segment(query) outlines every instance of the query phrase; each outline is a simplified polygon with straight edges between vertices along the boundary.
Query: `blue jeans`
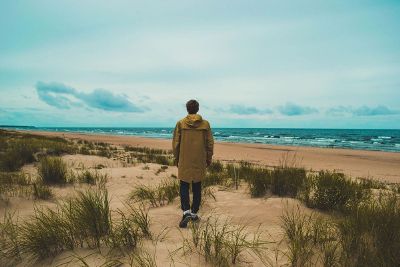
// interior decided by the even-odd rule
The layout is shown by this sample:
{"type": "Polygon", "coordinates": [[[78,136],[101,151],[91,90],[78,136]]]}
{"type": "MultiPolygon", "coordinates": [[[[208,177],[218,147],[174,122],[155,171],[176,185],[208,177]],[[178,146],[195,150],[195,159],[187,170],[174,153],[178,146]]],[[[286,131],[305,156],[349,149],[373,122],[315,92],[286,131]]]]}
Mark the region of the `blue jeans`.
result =
{"type": "Polygon", "coordinates": [[[190,200],[189,191],[190,183],[182,181],[180,181],[180,190],[181,208],[183,211],[190,210],[190,208],[193,213],[197,213],[199,209],[201,201],[201,182],[192,182],[192,188],[193,196],[192,207],[190,207],[190,200]]]}

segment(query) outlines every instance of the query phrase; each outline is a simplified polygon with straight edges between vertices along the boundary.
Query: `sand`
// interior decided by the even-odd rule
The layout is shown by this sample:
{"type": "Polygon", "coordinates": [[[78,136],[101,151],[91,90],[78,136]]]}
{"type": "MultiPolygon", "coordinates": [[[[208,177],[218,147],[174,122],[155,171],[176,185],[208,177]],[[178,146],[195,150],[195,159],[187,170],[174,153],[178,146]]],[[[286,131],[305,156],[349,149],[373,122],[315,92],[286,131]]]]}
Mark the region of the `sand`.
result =
{"type": "MultiPolygon", "coordinates": [[[[294,158],[295,164],[314,170],[327,169],[340,171],[353,176],[369,177],[394,182],[400,182],[400,153],[349,150],[345,149],[332,149],[280,146],[253,144],[221,143],[216,142],[215,147],[215,159],[226,161],[237,161],[244,160],[264,165],[273,166],[279,165],[286,156],[289,162],[294,158]]],[[[247,225],[249,231],[255,230],[261,223],[265,239],[272,243],[266,253],[271,260],[273,266],[281,266],[287,264],[287,259],[282,256],[275,260],[276,255],[274,249],[286,250],[284,243],[278,243],[283,239],[283,235],[280,219],[283,211],[287,208],[299,207],[303,212],[312,212],[294,199],[272,196],[264,198],[251,198],[244,183],[238,189],[219,187],[213,187],[216,200],[209,198],[201,208],[200,215],[204,217],[212,213],[222,220],[229,219],[233,225],[247,225]]],[[[158,164],[145,164],[127,165],[122,161],[97,156],[85,155],[66,155],[62,156],[70,169],[77,170],[84,168],[93,168],[100,164],[104,166],[99,172],[109,176],[106,186],[110,197],[110,206],[111,210],[126,209],[125,203],[131,192],[138,184],[155,185],[177,173],[177,167],[170,167],[163,172],[157,173],[160,168],[158,164]]],[[[181,216],[179,197],[172,204],[155,208],[150,208],[149,213],[151,220],[151,231],[156,234],[166,230],[166,240],[155,244],[150,241],[144,241],[143,249],[155,255],[157,266],[171,266],[171,253],[182,246],[182,238],[190,235],[189,230],[181,230],[177,226],[181,216]]],[[[35,201],[31,199],[12,197],[7,207],[0,207],[0,216],[3,216],[6,210],[16,211],[21,220],[27,220],[34,212],[34,206],[56,207],[56,202],[65,200],[74,195],[77,190],[83,190],[91,186],[83,184],[75,184],[62,187],[51,187],[56,196],[55,200],[45,201],[35,201]]],[[[56,136],[100,142],[105,142],[116,145],[145,146],[155,148],[170,149],[171,140],[121,136],[114,136],[36,131],[32,133],[48,136],[56,136]]],[[[196,254],[183,257],[178,253],[173,257],[175,262],[173,266],[210,266],[205,263],[203,258],[196,254]]],[[[81,256],[92,254],[84,259],[92,266],[101,266],[105,260],[106,251],[102,251],[102,255],[87,249],[78,249],[74,252],[81,256]]],[[[35,266],[56,266],[66,261],[72,252],[64,252],[55,258],[39,262],[35,266]]],[[[236,266],[264,266],[259,260],[246,255],[249,264],[243,263],[236,266]]],[[[27,165],[23,167],[23,172],[28,173],[35,177],[37,168],[33,165],[27,165]]],[[[75,261],[65,266],[75,266],[79,263],[75,261]]]]}
{"type": "MultiPolygon", "coordinates": [[[[289,155],[289,159],[295,158],[295,162],[300,166],[316,171],[323,170],[337,170],[353,177],[365,177],[377,179],[390,182],[400,182],[400,153],[391,152],[371,151],[344,149],[324,148],[291,146],[284,146],[260,144],[248,144],[216,142],[215,147],[215,159],[229,161],[238,161],[243,160],[270,166],[276,166],[280,164],[283,158],[289,155]]],[[[120,136],[69,133],[51,132],[35,132],[32,133],[48,136],[57,136],[83,139],[91,141],[104,142],[121,145],[144,146],[154,148],[171,149],[171,140],[166,139],[144,138],[140,137],[120,136]]]]}
{"type": "MultiPolygon", "coordinates": [[[[249,231],[255,231],[261,224],[264,238],[271,243],[270,248],[278,248],[278,242],[282,240],[283,234],[280,224],[280,217],[286,207],[291,208],[299,206],[304,211],[309,212],[307,208],[301,206],[300,202],[294,199],[273,197],[265,198],[251,198],[244,183],[238,190],[218,186],[212,187],[216,200],[208,198],[201,208],[200,215],[204,218],[210,215],[217,217],[222,221],[229,220],[232,225],[246,225],[249,231]]],[[[78,171],[83,168],[90,169],[100,164],[104,166],[99,172],[108,175],[108,181],[106,185],[110,199],[110,209],[115,211],[119,209],[123,211],[126,210],[126,203],[132,190],[139,184],[155,185],[166,179],[171,179],[172,174],[177,175],[177,168],[173,166],[160,173],[156,174],[160,168],[159,164],[145,163],[140,163],[133,166],[126,166],[120,161],[92,155],[65,155],[61,157],[70,170],[78,171]]],[[[191,234],[188,229],[181,229],[177,226],[182,216],[180,208],[179,197],[171,204],[149,209],[149,214],[151,221],[151,232],[156,235],[166,230],[167,235],[165,240],[156,244],[148,240],[144,240],[143,249],[151,253],[155,253],[157,266],[170,266],[171,260],[171,253],[182,247],[183,238],[191,234]]],[[[34,207],[44,207],[55,208],[57,203],[75,196],[76,192],[92,187],[83,183],[64,186],[52,186],[52,190],[55,196],[54,200],[34,200],[21,197],[11,197],[7,207],[0,207],[0,218],[8,211],[15,211],[20,221],[28,220],[34,213],[34,207]]],[[[85,261],[91,266],[101,266],[106,260],[107,250],[102,251],[101,255],[92,250],[78,248],[74,250],[75,254],[85,257],[85,261]]],[[[209,266],[202,257],[197,254],[182,258],[178,252],[174,257],[174,266],[209,266]]],[[[70,260],[72,255],[70,251],[66,251],[54,258],[38,262],[32,266],[57,266],[70,260]]],[[[249,264],[243,263],[236,266],[264,266],[259,260],[246,255],[246,260],[249,264]]],[[[34,164],[24,165],[22,171],[34,177],[38,174],[34,164]]],[[[284,257],[277,260],[279,266],[288,262],[284,257]]],[[[274,251],[266,251],[269,258],[274,259],[274,251]]],[[[75,260],[66,266],[78,266],[79,262],[75,260]]],[[[18,266],[26,266],[27,262],[24,262],[18,266]]]]}

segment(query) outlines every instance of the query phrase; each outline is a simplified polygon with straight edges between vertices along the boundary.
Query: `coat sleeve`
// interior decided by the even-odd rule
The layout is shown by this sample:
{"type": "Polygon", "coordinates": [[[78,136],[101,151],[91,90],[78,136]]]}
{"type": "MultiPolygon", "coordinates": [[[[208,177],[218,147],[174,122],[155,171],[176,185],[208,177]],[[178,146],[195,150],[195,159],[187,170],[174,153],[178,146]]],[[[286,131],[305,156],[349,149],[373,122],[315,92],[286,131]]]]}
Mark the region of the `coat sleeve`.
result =
{"type": "Polygon", "coordinates": [[[214,150],[214,141],[211,129],[211,127],[209,126],[207,131],[206,138],[206,143],[207,157],[207,161],[211,162],[214,150]]]}
{"type": "Polygon", "coordinates": [[[172,149],[175,160],[175,162],[178,162],[179,160],[180,142],[181,138],[181,131],[179,123],[179,121],[176,125],[176,126],[173,133],[172,145],[172,149]]]}

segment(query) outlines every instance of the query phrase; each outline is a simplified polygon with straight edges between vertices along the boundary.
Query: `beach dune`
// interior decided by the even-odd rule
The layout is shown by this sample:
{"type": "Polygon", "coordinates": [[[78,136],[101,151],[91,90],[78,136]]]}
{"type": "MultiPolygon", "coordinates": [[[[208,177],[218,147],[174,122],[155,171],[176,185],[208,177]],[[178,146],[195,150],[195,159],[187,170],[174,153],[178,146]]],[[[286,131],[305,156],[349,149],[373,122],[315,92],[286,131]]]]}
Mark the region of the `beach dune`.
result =
{"type": "MultiPolygon", "coordinates": [[[[239,161],[243,160],[258,164],[270,166],[276,166],[280,164],[285,157],[289,159],[289,163],[294,162],[299,165],[313,171],[326,170],[337,170],[353,177],[367,177],[389,182],[400,182],[400,153],[390,152],[343,149],[274,145],[258,144],[228,143],[216,142],[214,159],[226,161],[239,161]]],[[[35,131],[31,133],[47,136],[57,136],[69,138],[74,138],[98,142],[105,142],[118,145],[144,146],[152,148],[171,149],[171,140],[167,139],[146,138],[140,137],[89,134],[56,132],[45,132],[35,131]]]]}

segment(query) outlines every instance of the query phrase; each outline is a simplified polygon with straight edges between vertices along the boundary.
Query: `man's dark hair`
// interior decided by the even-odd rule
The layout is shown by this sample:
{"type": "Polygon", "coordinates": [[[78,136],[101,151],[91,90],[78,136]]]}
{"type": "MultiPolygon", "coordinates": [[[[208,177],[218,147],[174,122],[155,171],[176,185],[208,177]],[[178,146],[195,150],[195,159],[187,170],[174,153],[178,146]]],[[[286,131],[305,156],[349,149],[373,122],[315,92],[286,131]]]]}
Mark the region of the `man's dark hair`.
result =
{"type": "Polygon", "coordinates": [[[186,104],[187,112],[190,114],[196,114],[199,110],[199,103],[195,100],[189,100],[186,104]]]}

